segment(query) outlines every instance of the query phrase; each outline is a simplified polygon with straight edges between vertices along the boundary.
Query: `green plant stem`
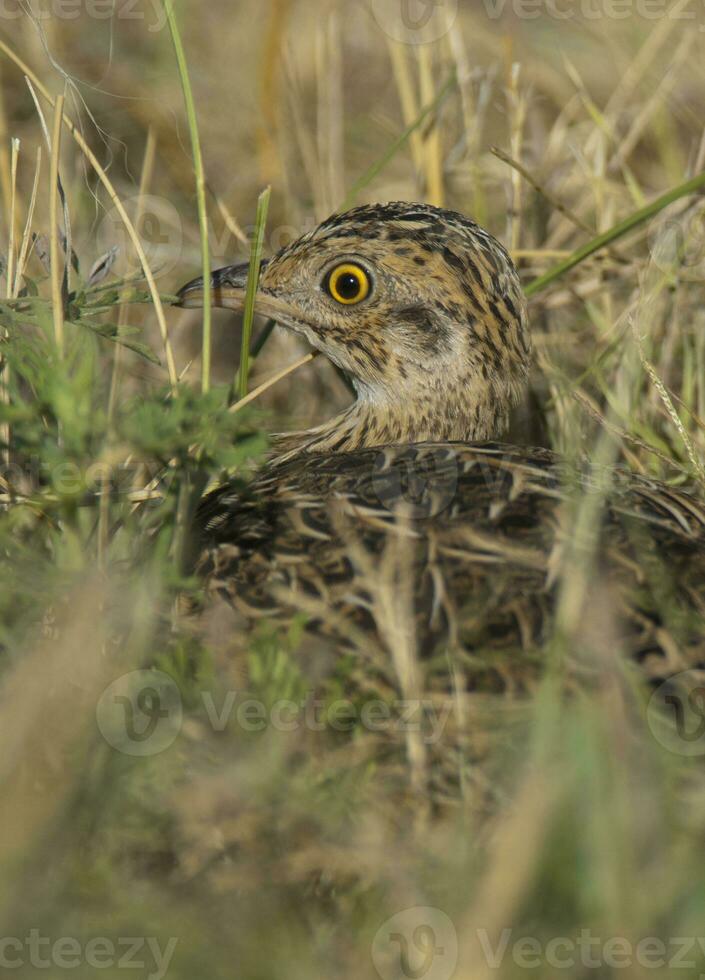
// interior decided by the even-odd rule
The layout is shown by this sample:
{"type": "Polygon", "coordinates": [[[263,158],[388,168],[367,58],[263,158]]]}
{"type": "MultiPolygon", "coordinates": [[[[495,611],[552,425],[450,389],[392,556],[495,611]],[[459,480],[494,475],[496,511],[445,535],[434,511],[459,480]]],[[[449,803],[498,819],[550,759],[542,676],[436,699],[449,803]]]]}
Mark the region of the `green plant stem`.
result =
{"type": "Polygon", "coordinates": [[[240,363],[235,388],[239,400],[247,394],[250,357],[250,346],[256,294],[262,257],[265,229],[271,193],[271,187],[267,187],[260,195],[258,200],[254,236],[250,256],[243,322],[240,363]]]}
{"type": "Polygon", "coordinates": [[[451,91],[457,84],[457,74],[453,70],[434,99],[420,111],[419,115],[409,124],[381,157],[354,183],[341,206],[341,210],[348,208],[355,200],[358,194],[384,169],[415,132],[439,109],[451,91]]]}
{"type": "Polygon", "coordinates": [[[602,234],[592,239],[559,264],[525,286],[525,294],[530,297],[543,290],[594,253],[609,245],[654,216],[678,199],[705,187],[705,173],[701,173],[690,180],[672,189],[643,208],[637,211],[602,234]]]}
{"type": "Polygon", "coordinates": [[[276,325],[276,321],[272,319],[269,319],[262,330],[259,335],[252,344],[250,355],[251,360],[256,359],[259,355],[268,341],[276,325]]]}
{"type": "Polygon", "coordinates": [[[212,332],[211,328],[212,317],[210,269],[210,253],[208,235],[208,222],[206,202],[206,187],[201,148],[195,105],[185,53],[173,8],[173,0],[164,0],[165,11],[171,35],[181,81],[191,140],[196,184],[196,194],[200,233],[204,299],[203,306],[202,341],[202,391],[207,392],[210,387],[212,332]]]}
{"type": "MultiPolygon", "coordinates": [[[[171,387],[176,392],[178,377],[163,307],[150,266],[140,239],[108,175],[84,138],[81,132],[64,112],[63,123],[94,170],[122,221],[140,262],[153,302],[165,353],[171,387]]],[[[5,54],[31,82],[33,86],[53,108],[55,100],[31,68],[0,38],[0,52],[5,54]]]]}

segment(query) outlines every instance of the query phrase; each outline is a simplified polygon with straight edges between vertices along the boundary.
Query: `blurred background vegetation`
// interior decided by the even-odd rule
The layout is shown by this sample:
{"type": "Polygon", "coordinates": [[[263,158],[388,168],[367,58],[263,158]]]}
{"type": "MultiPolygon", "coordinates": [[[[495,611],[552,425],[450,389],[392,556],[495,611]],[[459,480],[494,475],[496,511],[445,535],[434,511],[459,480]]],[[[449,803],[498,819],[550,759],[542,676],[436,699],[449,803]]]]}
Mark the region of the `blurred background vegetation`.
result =
{"type": "MultiPolygon", "coordinates": [[[[270,706],[279,699],[395,698],[393,668],[351,659],[325,670],[301,633],[266,626],[250,632],[226,609],[196,623],[180,610],[179,595],[199,588],[183,571],[189,512],[208,481],[228,472],[245,480],[267,451],[266,433],[321,422],[350,398],[345,382],[321,357],[238,414],[227,412],[228,389],[236,372],[242,322],[227,312],[214,315],[213,388],[201,391],[202,317],[167,305],[177,287],[199,273],[201,256],[189,132],[174,52],[160,0],[110,4],[4,0],[0,12],[0,217],[3,260],[0,511],[0,733],[0,899],[2,934],[24,943],[19,977],[34,975],[26,936],[73,937],[83,949],[95,937],[176,940],[168,977],[307,978],[412,975],[376,935],[390,917],[416,906],[441,910],[453,925],[436,928],[445,950],[424,971],[423,943],[412,949],[417,976],[439,979],[525,975],[671,977],[674,938],[704,935],[705,785],[700,757],[666,750],[646,725],[646,695],[619,661],[607,611],[597,607],[590,622],[565,620],[560,642],[566,658],[580,641],[595,656],[589,692],[573,690],[554,672],[528,702],[478,693],[454,697],[450,728],[428,751],[429,778],[420,789],[402,732],[248,730],[234,717],[218,731],[210,711],[235,690],[270,706]],[[175,396],[157,313],[120,215],[81,147],[65,127],[59,165],[75,258],[65,288],[47,259],[65,221],[51,219],[51,158],[25,69],[56,98],[99,163],[140,234],[162,301],[179,386],[175,396]],[[156,754],[127,755],[100,729],[103,691],[136,669],[166,698],[175,684],[183,715],[175,738],[156,754]],[[575,939],[582,929],[633,944],[654,936],[667,953],[638,964],[528,968],[510,953],[514,939],[575,939]],[[513,935],[500,967],[489,963],[477,930],[496,946],[505,928],[513,935]]],[[[402,3],[282,0],[175,4],[194,91],[204,159],[213,266],[247,259],[259,192],[273,187],[264,248],[268,254],[351,201],[423,200],[464,211],[508,245],[527,284],[655,198],[705,170],[703,12],[701,3],[447,3],[451,25],[431,41],[399,42],[402,3]]],[[[701,196],[684,197],[531,297],[536,367],[519,437],[570,453],[600,451],[629,469],[695,488],[702,478],[705,406],[705,229],[701,196]]],[[[251,387],[306,351],[300,341],[275,329],[252,368],[251,387]]],[[[703,969],[704,950],[695,942],[684,958],[689,976],[703,969]]],[[[161,976],[147,947],[141,948],[141,976],[161,976]]],[[[81,955],[72,975],[91,977],[98,968],[81,955]]],[[[53,108],[38,95],[51,143],[53,108]]],[[[121,976],[117,955],[99,973],[121,976]]],[[[53,961],[45,976],[67,972],[53,961]]]]}

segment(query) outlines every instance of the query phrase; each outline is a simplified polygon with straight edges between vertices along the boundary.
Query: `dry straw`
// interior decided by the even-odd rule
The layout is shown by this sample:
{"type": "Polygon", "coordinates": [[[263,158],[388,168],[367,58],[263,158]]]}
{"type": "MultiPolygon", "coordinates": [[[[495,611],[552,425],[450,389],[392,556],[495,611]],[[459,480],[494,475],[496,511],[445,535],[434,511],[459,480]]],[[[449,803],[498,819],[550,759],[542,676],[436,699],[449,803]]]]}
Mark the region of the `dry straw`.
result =
{"type": "MultiPolygon", "coordinates": [[[[138,234],[107,174],[79,131],[67,115],[63,113],[62,121],[99,178],[123,223],[140,262],[154,307],[164,348],[168,373],[171,386],[175,391],[178,381],[178,377],[162,301],[152,272],[138,234]]],[[[55,100],[28,65],[0,38],[0,52],[4,53],[23,73],[51,106],[55,107],[55,100]]]]}
{"type": "Polygon", "coordinates": [[[54,104],[54,115],[51,142],[51,152],[49,178],[50,238],[50,266],[54,331],[55,341],[59,355],[63,357],[64,347],[64,300],[62,294],[60,267],[62,268],[57,209],[59,204],[59,180],[62,122],[64,102],[64,95],[58,95],[54,104]]]}

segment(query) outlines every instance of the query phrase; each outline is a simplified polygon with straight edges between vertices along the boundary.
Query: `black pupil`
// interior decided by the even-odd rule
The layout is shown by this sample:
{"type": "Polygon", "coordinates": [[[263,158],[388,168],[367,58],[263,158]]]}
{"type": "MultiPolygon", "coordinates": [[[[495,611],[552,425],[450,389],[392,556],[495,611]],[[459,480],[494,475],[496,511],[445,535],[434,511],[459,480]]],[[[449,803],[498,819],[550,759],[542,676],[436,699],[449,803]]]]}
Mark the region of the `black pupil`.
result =
{"type": "Polygon", "coordinates": [[[343,299],[352,300],[358,296],[361,290],[361,283],[359,278],[355,273],[348,272],[339,276],[336,281],[336,290],[343,299]]]}

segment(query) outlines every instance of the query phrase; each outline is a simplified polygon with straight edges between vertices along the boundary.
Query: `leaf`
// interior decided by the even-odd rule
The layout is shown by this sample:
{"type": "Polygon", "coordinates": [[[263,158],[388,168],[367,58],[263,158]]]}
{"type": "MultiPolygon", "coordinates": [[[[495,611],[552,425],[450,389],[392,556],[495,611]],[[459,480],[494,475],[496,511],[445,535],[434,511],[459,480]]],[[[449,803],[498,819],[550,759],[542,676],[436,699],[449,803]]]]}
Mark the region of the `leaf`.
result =
{"type": "MultiPolygon", "coordinates": [[[[72,246],[71,250],[71,254],[70,258],[72,267],[77,274],[80,273],[80,263],[77,255],[72,246]]],[[[65,233],[60,229],[60,244],[65,256],[66,254],[68,245],[68,241],[65,233]]]]}
{"type": "Polygon", "coordinates": [[[32,238],[35,252],[39,260],[48,274],[50,273],[49,244],[46,236],[33,233],[32,238]]]}
{"type": "Polygon", "coordinates": [[[100,299],[96,302],[87,302],[84,304],[85,308],[90,310],[105,309],[109,308],[117,304],[120,298],[117,289],[110,289],[109,291],[100,293],[100,299]]]}
{"type": "Polygon", "coordinates": [[[18,298],[37,297],[39,293],[37,284],[34,280],[23,274],[23,280],[24,284],[19,293],[18,298]]]}
{"type": "Polygon", "coordinates": [[[141,342],[121,338],[111,338],[124,347],[125,347],[154,364],[161,365],[161,360],[149,346],[141,342]]]}
{"type": "Polygon", "coordinates": [[[148,345],[142,342],[130,339],[130,335],[138,331],[133,327],[120,328],[114,323],[96,323],[83,319],[75,322],[81,326],[86,327],[102,338],[118,344],[130,350],[154,364],[161,365],[160,359],[148,345]]]}
{"type": "Polygon", "coordinates": [[[119,246],[113,246],[95,262],[90,271],[87,282],[88,287],[96,285],[104,280],[111,270],[116,260],[120,250],[119,246]]]}

